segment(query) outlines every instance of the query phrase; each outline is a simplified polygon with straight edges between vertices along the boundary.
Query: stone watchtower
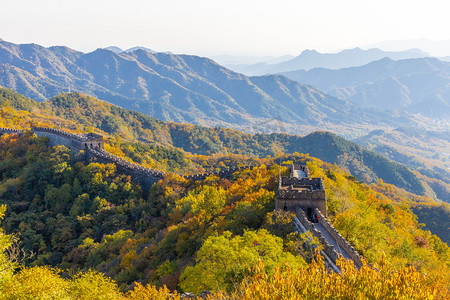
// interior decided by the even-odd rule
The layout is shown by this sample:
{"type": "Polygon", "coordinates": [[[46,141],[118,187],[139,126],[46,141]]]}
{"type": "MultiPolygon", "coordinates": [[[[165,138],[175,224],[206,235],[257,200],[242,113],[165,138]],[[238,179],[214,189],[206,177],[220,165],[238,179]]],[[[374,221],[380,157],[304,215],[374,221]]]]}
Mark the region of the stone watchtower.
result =
{"type": "Polygon", "coordinates": [[[89,148],[104,149],[104,143],[103,136],[98,134],[92,133],[88,133],[86,134],[78,135],[81,139],[80,141],[81,149],[85,148],[89,148]]]}
{"type": "Polygon", "coordinates": [[[326,217],[327,215],[325,191],[323,185],[322,178],[310,178],[309,171],[306,165],[293,164],[289,167],[291,172],[289,177],[280,177],[276,200],[276,209],[295,211],[296,206],[300,206],[307,214],[309,216],[313,214],[315,209],[318,209],[326,217]]]}

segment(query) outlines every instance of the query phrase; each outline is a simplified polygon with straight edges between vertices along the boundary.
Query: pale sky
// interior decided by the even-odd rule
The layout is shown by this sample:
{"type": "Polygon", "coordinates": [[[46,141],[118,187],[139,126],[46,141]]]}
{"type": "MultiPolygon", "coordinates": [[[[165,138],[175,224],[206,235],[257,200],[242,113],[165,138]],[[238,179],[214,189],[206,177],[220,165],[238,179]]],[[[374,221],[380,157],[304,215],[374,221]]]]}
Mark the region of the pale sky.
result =
{"type": "Polygon", "coordinates": [[[450,2],[442,0],[417,1],[413,0],[276,0],[228,0],[224,1],[208,0],[71,0],[0,0],[0,38],[15,43],[36,43],[44,46],[63,45],[85,52],[112,45],[125,49],[135,46],[144,46],[157,51],[166,51],[207,56],[225,54],[235,55],[276,56],[288,54],[297,55],[304,49],[315,49],[322,52],[328,52],[390,40],[417,39],[450,40],[450,2]]]}

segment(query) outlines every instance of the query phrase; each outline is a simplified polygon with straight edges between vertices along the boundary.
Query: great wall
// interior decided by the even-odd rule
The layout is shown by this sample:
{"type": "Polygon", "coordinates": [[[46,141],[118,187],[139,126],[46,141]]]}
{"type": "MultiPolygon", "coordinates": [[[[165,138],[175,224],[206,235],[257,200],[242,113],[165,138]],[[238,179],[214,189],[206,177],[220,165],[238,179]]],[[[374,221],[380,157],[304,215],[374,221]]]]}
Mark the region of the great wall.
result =
{"type": "MultiPolygon", "coordinates": [[[[122,173],[129,175],[145,189],[147,189],[164,177],[166,173],[162,171],[144,167],[140,165],[125,160],[104,150],[104,142],[102,136],[94,133],[80,134],[74,134],[63,130],[43,127],[34,127],[30,130],[39,137],[49,137],[49,146],[63,145],[73,151],[85,150],[86,159],[104,163],[114,163],[122,173]]],[[[224,178],[229,178],[235,172],[243,168],[229,168],[229,169],[216,172],[205,173],[189,175],[183,175],[184,179],[199,181],[203,180],[212,175],[218,176],[224,178]]],[[[14,133],[21,134],[25,131],[6,128],[0,128],[0,135],[4,133],[10,134],[14,133]]]]}
{"type": "Polygon", "coordinates": [[[305,165],[292,164],[290,167],[290,177],[280,177],[276,200],[276,209],[281,210],[287,210],[295,213],[294,224],[296,230],[300,233],[311,232],[313,236],[317,238],[323,246],[321,253],[330,269],[339,272],[336,262],[340,256],[352,260],[357,268],[363,266],[362,257],[339,233],[327,219],[326,198],[324,186],[321,178],[310,178],[309,171],[305,165]]]}
{"type": "MultiPolygon", "coordinates": [[[[326,198],[324,186],[321,178],[310,178],[309,170],[305,165],[293,164],[290,167],[290,177],[280,177],[276,198],[276,209],[295,212],[294,224],[295,230],[300,233],[311,232],[313,236],[317,238],[323,246],[321,253],[328,267],[335,272],[341,272],[336,265],[338,258],[342,256],[353,261],[357,268],[363,266],[362,257],[339,233],[327,219],[326,198]]],[[[165,172],[144,167],[127,161],[104,150],[103,136],[94,133],[82,134],[74,134],[58,129],[35,127],[30,130],[40,137],[48,137],[50,146],[63,145],[74,151],[84,150],[88,160],[93,160],[103,163],[114,163],[120,172],[130,175],[133,179],[147,189],[164,177],[165,172]]],[[[202,180],[211,175],[216,175],[220,177],[229,177],[242,168],[232,168],[228,170],[215,173],[196,174],[183,176],[184,178],[194,180],[202,180]]],[[[24,131],[5,128],[0,128],[0,134],[22,134],[24,131]]]]}

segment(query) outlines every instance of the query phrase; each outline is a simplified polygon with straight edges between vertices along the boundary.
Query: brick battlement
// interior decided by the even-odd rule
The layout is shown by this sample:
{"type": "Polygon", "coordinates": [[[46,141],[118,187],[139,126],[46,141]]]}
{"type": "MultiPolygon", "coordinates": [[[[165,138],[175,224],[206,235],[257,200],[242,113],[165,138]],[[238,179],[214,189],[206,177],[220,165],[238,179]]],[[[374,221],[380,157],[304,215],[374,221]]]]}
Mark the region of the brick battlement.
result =
{"type": "Polygon", "coordinates": [[[304,188],[300,189],[282,189],[278,191],[278,198],[281,199],[297,200],[297,199],[301,201],[302,199],[315,198],[315,195],[319,195],[321,196],[326,194],[323,190],[316,191],[312,190],[310,186],[305,186],[304,188]]]}
{"type": "Polygon", "coordinates": [[[12,129],[6,128],[1,128],[0,126],[0,135],[3,134],[14,134],[14,133],[18,134],[22,134],[23,132],[23,130],[12,129]]]}
{"type": "Polygon", "coordinates": [[[78,141],[82,141],[83,140],[81,136],[79,135],[64,131],[59,129],[42,127],[33,127],[31,130],[36,133],[37,132],[46,132],[50,133],[64,137],[76,140],[78,141]]]}

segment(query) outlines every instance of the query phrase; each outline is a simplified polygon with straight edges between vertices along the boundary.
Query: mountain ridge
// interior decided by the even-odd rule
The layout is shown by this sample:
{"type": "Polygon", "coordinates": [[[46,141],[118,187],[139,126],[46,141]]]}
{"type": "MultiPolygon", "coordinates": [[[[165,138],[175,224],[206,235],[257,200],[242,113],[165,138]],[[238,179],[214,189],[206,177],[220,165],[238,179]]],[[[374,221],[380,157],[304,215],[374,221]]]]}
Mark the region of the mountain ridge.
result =
{"type": "Polygon", "coordinates": [[[428,57],[429,54],[418,49],[412,49],[401,51],[384,51],[377,48],[372,48],[365,50],[357,47],[352,49],[345,49],[335,53],[321,53],[315,50],[306,49],[299,55],[289,60],[274,64],[259,63],[248,65],[234,65],[228,64],[226,66],[233,70],[249,75],[260,75],[286,72],[298,70],[308,70],[316,68],[338,69],[364,65],[371,62],[387,57],[397,60],[401,59],[421,57],[428,57]]]}
{"type": "Polygon", "coordinates": [[[450,95],[450,63],[431,58],[416,58],[397,61],[387,58],[372,62],[363,66],[333,70],[322,68],[318,68],[307,71],[301,70],[283,73],[287,77],[300,82],[313,85],[338,98],[349,101],[361,107],[368,107],[378,109],[405,110],[413,114],[422,114],[434,118],[447,118],[450,114],[450,104],[447,99],[450,95]]]}
{"type": "Polygon", "coordinates": [[[47,48],[37,45],[18,45],[6,42],[0,42],[0,84],[18,91],[29,97],[42,101],[70,89],[79,91],[128,109],[135,110],[163,120],[198,124],[210,126],[223,126],[250,131],[254,125],[276,118],[281,119],[286,131],[305,133],[314,130],[329,128],[338,124],[339,128],[347,128],[347,132],[358,132],[374,125],[387,126],[401,126],[418,122],[416,117],[403,114],[382,113],[372,110],[361,110],[346,102],[330,96],[311,86],[304,85],[280,75],[249,77],[236,73],[221,66],[209,59],[196,56],[159,53],[150,53],[141,49],[128,53],[116,53],[101,48],[86,54],[65,48],[47,48]]]}

